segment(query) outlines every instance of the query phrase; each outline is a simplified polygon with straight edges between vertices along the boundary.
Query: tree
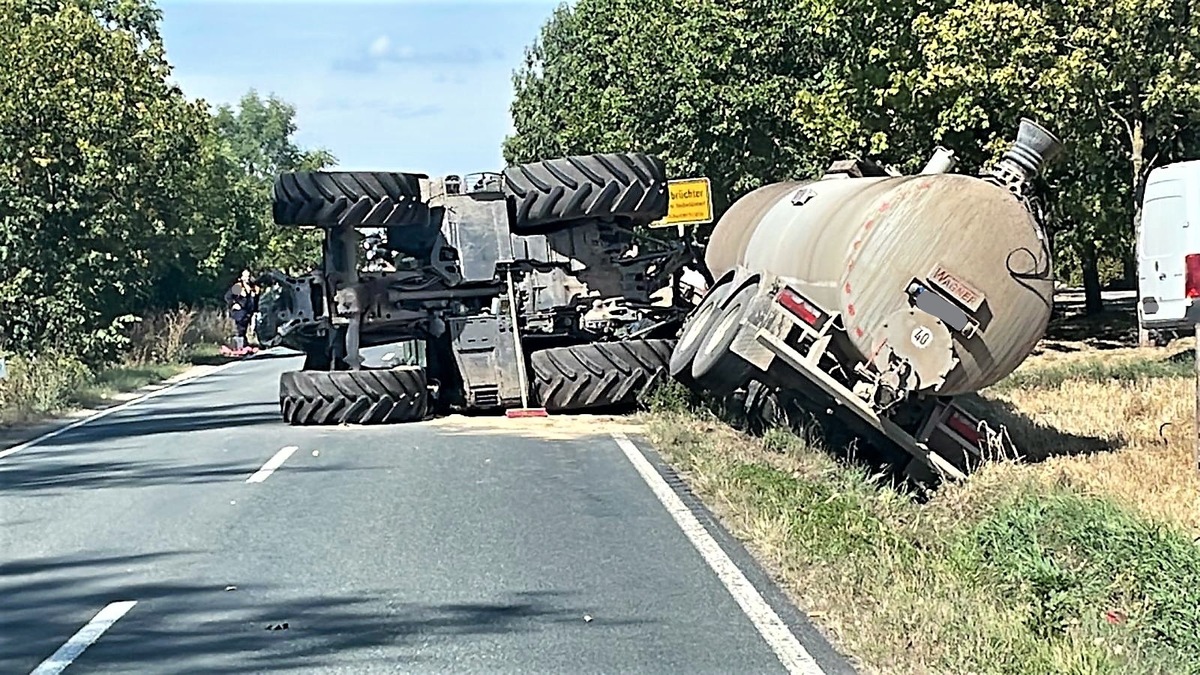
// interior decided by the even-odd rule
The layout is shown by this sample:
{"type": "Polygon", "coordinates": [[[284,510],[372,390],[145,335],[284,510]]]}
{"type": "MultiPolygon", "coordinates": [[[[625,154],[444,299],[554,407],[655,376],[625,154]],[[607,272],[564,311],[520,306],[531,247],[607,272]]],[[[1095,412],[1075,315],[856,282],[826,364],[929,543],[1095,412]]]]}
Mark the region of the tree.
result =
{"type": "MultiPolygon", "coordinates": [[[[918,12],[909,31],[921,47],[918,58],[904,68],[905,57],[892,64],[892,89],[874,91],[895,103],[902,119],[927,120],[934,137],[960,149],[970,149],[972,137],[983,140],[990,156],[1000,151],[1019,116],[1030,115],[1050,125],[1067,145],[1067,160],[1049,168],[1047,179],[1055,186],[1052,226],[1066,233],[1062,240],[1081,263],[1089,313],[1102,310],[1099,264],[1104,256],[1124,263],[1126,279],[1131,281],[1134,243],[1146,176],[1155,165],[1180,160],[1199,137],[1200,79],[1195,66],[1200,27],[1183,2],[1169,0],[1105,2],[1090,0],[1047,2],[1039,0],[970,0],[950,9],[918,12]]],[[[905,129],[899,136],[918,136],[905,129]]]]}
{"type": "Polygon", "coordinates": [[[251,91],[236,110],[225,106],[212,113],[203,101],[191,101],[167,81],[170,72],[157,26],[160,15],[147,0],[10,0],[0,5],[0,47],[9,59],[0,70],[0,350],[29,354],[48,349],[65,349],[93,364],[113,358],[121,344],[119,327],[126,315],[219,297],[226,281],[242,267],[297,267],[316,258],[318,251],[311,236],[272,225],[270,214],[271,182],[278,171],[321,168],[334,160],[326,151],[304,151],[294,144],[294,108],[272,97],[264,101],[251,91]]]}
{"type": "Polygon", "coordinates": [[[243,268],[279,267],[295,271],[310,267],[320,255],[320,236],[315,233],[276,226],[271,219],[271,190],[275,177],[283,172],[324,169],[336,159],[325,149],[303,150],[292,139],[296,129],[294,107],[272,95],[264,99],[252,90],[241,98],[236,109],[227,105],[218,106],[213,114],[211,135],[207,137],[201,155],[192,211],[196,229],[212,233],[196,253],[195,265],[211,294],[220,291],[227,278],[243,268]]]}
{"type": "Polygon", "coordinates": [[[1200,138],[1200,76],[1197,71],[1200,54],[1200,23],[1186,0],[1075,0],[1065,3],[1045,3],[1045,12],[1057,30],[1061,46],[1056,67],[1074,95],[1063,106],[1063,119],[1092,128],[1093,134],[1080,148],[1102,148],[1125,160],[1123,190],[1113,195],[1112,208],[1123,216],[1122,254],[1126,279],[1133,281],[1133,252],[1145,183],[1150,171],[1156,166],[1186,159],[1200,138]]]}
{"type": "Polygon", "coordinates": [[[1049,169],[1041,182],[1050,190],[1050,224],[1067,256],[1081,263],[1090,311],[1101,310],[1099,269],[1107,259],[1131,262],[1133,232],[1146,175],[1156,165],[1185,158],[1186,149],[1199,140],[1200,81],[1195,64],[1200,28],[1185,2],[1168,0],[1058,0],[929,0],[919,3],[882,3],[865,0],[736,1],[664,0],[640,4],[618,0],[580,0],[571,8],[560,8],[547,23],[515,77],[514,135],[505,141],[505,156],[510,162],[554,154],[634,147],[664,155],[673,174],[708,174],[713,180],[718,210],[761,183],[815,173],[836,156],[873,155],[908,171],[918,169],[937,142],[957,151],[963,171],[973,171],[1005,151],[1021,117],[1030,116],[1049,126],[1063,139],[1067,157],[1049,169]]]}
{"type": "Polygon", "coordinates": [[[112,331],[106,330],[120,315],[151,299],[152,281],[171,265],[172,243],[184,234],[179,206],[188,184],[190,161],[205,134],[204,112],[165,81],[169,71],[155,24],[157,13],[149,4],[132,0],[13,0],[0,5],[0,48],[9,60],[0,73],[0,261],[0,348],[30,351],[52,343],[98,359],[111,347],[112,331]]]}
{"type": "Polygon", "coordinates": [[[822,56],[808,47],[829,42],[819,26],[807,20],[810,3],[781,0],[759,2],[644,0],[581,0],[573,7],[560,7],[543,28],[538,40],[527,50],[525,64],[514,76],[516,94],[512,109],[515,133],[504,142],[505,161],[515,163],[559,155],[634,149],[660,155],[674,176],[705,175],[712,180],[717,215],[736,197],[774,177],[799,176],[815,168],[817,161],[791,115],[792,98],[802,81],[824,68],[822,56]]]}

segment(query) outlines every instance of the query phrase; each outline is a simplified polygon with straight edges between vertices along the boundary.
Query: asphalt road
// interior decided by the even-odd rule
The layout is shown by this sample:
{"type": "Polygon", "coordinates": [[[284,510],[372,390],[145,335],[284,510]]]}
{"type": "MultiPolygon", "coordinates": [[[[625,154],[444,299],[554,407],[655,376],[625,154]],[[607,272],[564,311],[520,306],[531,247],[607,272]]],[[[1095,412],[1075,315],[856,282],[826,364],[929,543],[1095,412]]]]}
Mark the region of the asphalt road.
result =
{"type": "Polygon", "coordinates": [[[115,411],[0,458],[0,673],[60,672],[81,673],[321,672],[520,673],[786,673],[830,673],[852,672],[729,537],[683,492],[642,438],[619,443],[604,430],[568,439],[488,432],[473,424],[424,423],[373,428],[291,428],[278,419],[277,373],[300,365],[296,357],[248,360],[115,411]],[[753,586],[737,586],[741,573],[753,586]]]}

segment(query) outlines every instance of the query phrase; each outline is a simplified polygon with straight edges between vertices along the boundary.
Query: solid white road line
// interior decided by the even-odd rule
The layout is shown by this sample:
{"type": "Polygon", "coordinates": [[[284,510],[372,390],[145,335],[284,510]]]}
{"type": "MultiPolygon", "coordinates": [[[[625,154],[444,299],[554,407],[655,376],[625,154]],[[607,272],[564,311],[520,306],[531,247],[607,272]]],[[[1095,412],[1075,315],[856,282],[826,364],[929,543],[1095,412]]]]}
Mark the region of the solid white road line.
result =
{"type": "Polygon", "coordinates": [[[50,675],[60,673],[73,662],[109,628],[135,605],[137,601],[123,601],[111,603],[94,616],[92,620],[82,628],[53,654],[32,671],[30,675],[50,675]]]}
{"type": "Polygon", "coordinates": [[[720,546],[646,458],[639,448],[624,434],[617,432],[611,435],[640,475],[667,510],[754,625],[756,629],[776,654],[789,673],[808,675],[825,675],[823,671],[786,625],[720,546]]]}
{"type": "Polygon", "coordinates": [[[246,480],[247,483],[260,483],[264,481],[290,457],[294,453],[298,450],[298,446],[288,446],[283,448],[273,456],[255,473],[246,480]]]}
{"type": "Polygon", "coordinates": [[[239,360],[218,366],[213,369],[178,381],[161,389],[155,390],[126,402],[103,410],[28,441],[4,450],[0,451],[0,459],[7,457],[40,444],[66,432],[171,391],[184,385],[215,374],[243,362],[239,360]]]}

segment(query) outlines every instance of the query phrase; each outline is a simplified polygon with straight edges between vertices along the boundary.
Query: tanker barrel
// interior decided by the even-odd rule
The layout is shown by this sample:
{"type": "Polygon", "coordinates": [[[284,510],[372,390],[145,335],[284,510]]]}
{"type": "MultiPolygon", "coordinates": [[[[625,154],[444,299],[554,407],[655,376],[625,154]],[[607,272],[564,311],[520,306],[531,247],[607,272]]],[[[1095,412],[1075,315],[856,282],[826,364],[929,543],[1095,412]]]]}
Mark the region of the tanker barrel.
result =
{"type": "Polygon", "coordinates": [[[931,174],[948,173],[954,168],[957,162],[953,151],[940,146],[935,149],[934,154],[919,174],[926,175],[931,174]]]}
{"type": "Polygon", "coordinates": [[[1037,175],[1043,165],[1055,159],[1062,152],[1062,144],[1060,140],[1045,128],[1026,118],[1021,118],[1017,139],[1012,148],[1004,155],[1004,159],[1014,163],[1027,173],[1030,178],[1037,175]]]}

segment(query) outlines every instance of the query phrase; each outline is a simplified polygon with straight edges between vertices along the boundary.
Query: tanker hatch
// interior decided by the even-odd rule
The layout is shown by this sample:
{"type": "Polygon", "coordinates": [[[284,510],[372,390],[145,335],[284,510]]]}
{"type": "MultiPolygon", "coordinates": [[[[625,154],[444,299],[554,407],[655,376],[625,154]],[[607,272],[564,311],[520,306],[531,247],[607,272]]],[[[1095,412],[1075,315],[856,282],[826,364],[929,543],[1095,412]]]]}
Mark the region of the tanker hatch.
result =
{"type": "Polygon", "coordinates": [[[936,317],[915,306],[895,311],[882,326],[883,344],[874,356],[873,363],[883,383],[901,392],[937,391],[957,362],[952,336],[946,325],[936,317]]]}

